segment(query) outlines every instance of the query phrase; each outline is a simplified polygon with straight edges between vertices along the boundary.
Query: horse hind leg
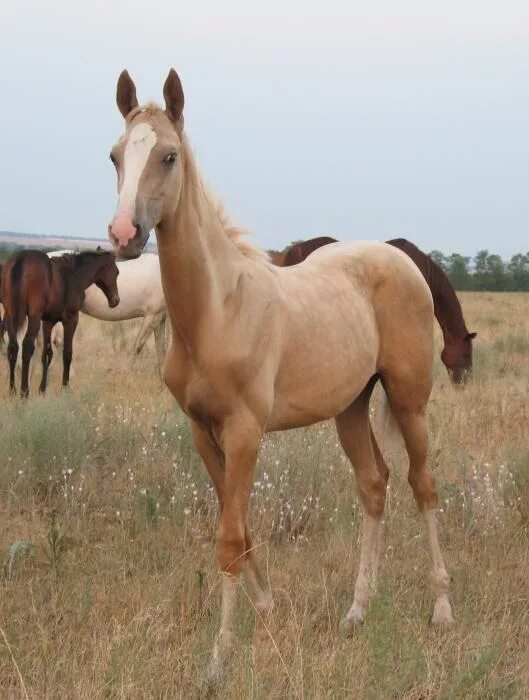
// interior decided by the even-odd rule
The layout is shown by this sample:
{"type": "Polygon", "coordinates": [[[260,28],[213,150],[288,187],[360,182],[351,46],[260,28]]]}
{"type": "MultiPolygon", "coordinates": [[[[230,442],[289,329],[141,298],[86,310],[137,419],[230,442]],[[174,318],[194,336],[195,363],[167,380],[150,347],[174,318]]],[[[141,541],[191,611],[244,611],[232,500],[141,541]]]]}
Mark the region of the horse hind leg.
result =
{"type": "Polygon", "coordinates": [[[73,339],[77,327],[79,314],[77,312],[70,316],[65,320],[63,320],[64,335],[63,356],[63,372],[62,387],[68,387],[70,375],[70,370],[73,354],[73,339]]]}
{"type": "Polygon", "coordinates": [[[382,532],[382,520],[385,504],[386,490],[389,471],[374,439],[369,420],[369,401],[376,379],[373,378],[359,397],[341,414],[335,418],[340,442],[354,469],[363,510],[361,547],[359,569],[355,586],[353,602],[342,622],[342,628],[349,633],[355,625],[363,621],[368,602],[376,591],[382,532]]]}
{"type": "Polygon", "coordinates": [[[143,317],[141,325],[136,337],[133,345],[132,352],[133,358],[140,354],[150,334],[150,333],[154,331],[154,317],[150,315],[147,315],[143,317]]]}
{"type": "Polygon", "coordinates": [[[448,596],[450,579],[446,569],[439,542],[436,518],[436,512],[438,500],[435,476],[428,462],[428,433],[426,407],[430,391],[429,383],[415,380],[398,379],[386,377],[384,383],[390,406],[401,431],[409,458],[409,470],[408,479],[418,506],[423,515],[433,563],[430,579],[433,591],[436,598],[433,614],[431,620],[432,624],[450,624],[454,621],[448,596]]]}

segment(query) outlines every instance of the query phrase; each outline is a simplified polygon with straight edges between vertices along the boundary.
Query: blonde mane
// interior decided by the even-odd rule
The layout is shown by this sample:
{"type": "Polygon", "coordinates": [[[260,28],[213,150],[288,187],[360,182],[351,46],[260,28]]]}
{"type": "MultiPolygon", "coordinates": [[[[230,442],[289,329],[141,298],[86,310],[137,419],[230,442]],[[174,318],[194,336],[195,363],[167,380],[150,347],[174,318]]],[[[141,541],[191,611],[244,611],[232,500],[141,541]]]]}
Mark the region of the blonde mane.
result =
{"type": "MultiPolygon", "coordinates": [[[[256,261],[272,265],[270,257],[263,249],[247,240],[246,236],[251,235],[251,231],[236,226],[222,204],[214,195],[206,184],[200,171],[192,148],[186,135],[182,132],[181,137],[184,159],[188,166],[188,172],[191,182],[191,187],[195,190],[195,194],[202,194],[210,209],[215,212],[226,236],[244,256],[256,261]]],[[[163,108],[151,102],[133,109],[127,117],[128,125],[140,114],[145,114],[149,117],[155,117],[160,114],[166,114],[163,108]]]]}
{"type": "Polygon", "coordinates": [[[243,255],[254,260],[263,262],[272,263],[268,253],[258,246],[248,241],[245,237],[252,234],[249,230],[236,226],[222,204],[211,192],[208,188],[205,188],[206,195],[215,209],[223,229],[225,233],[243,255]]]}
{"type": "Polygon", "coordinates": [[[216,215],[223,231],[227,237],[244,256],[255,261],[272,265],[270,257],[263,249],[247,240],[246,236],[251,235],[249,230],[236,226],[220,200],[213,194],[203,178],[198,166],[191,146],[185,134],[182,134],[182,143],[185,161],[189,167],[189,173],[191,181],[191,185],[196,192],[201,194],[210,208],[216,215]]]}

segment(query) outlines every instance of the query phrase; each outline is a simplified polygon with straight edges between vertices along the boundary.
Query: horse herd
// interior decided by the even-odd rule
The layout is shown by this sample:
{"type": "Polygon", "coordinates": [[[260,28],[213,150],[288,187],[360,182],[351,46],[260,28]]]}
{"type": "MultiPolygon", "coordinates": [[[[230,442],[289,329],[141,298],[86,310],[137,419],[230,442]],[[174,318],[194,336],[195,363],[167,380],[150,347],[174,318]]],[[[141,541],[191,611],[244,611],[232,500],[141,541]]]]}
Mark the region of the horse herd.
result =
{"type": "MultiPolygon", "coordinates": [[[[40,392],[44,394],[47,384],[47,372],[53,356],[53,346],[63,346],[63,387],[68,385],[73,346],[73,339],[80,312],[102,321],[118,321],[143,318],[131,351],[134,356],[141,352],[150,334],[154,335],[159,371],[161,371],[165,354],[165,330],[166,312],[158,256],[152,253],[144,253],[136,259],[114,261],[112,254],[99,249],[95,252],[56,251],[47,254],[49,261],[38,251],[30,250],[14,253],[0,270],[5,269],[6,282],[0,288],[6,311],[2,322],[2,334],[10,327],[8,351],[10,370],[10,391],[15,392],[14,368],[19,350],[20,328],[24,331],[21,393],[25,398],[29,395],[28,364],[34,351],[35,331],[42,325],[42,364],[43,370],[40,392]],[[40,319],[29,323],[30,316],[36,315],[31,302],[39,298],[40,319]],[[62,308],[58,308],[57,293],[65,300],[62,308]],[[22,289],[18,283],[23,273],[26,286],[22,289]],[[55,284],[49,285],[46,280],[53,280],[55,274],[55,284]],[[37,275],[37,259],[42,274],[37,275]],[[102,263],[101,267],[90,267],[97,262],[102,263]],[[48,275],[42,275],[43,265],[48,275]],[[114,283],[119,274],[119,284],[114,283]]],[[[454,384],[463,384],[472,372],[472,340],[476,334],[468,331],[456,293],[445,273],[430,257],[405,238],[386,241],[407,254],[419,268],[430,288],[434,304],[434,312],[442,331],[444,343],[441,358],[454,384]]],[[[284,252],[269,254],[274,265],[286,267],[301,263],[308,255],[324,245],[338,242],[332,237],[319,237],[294,244],[284,252]]]]}
{"type": "Polygon", "coordinates": [[[389,471],[370,424],[369,401],[376,382],[381,382],[388,406],[401,431],[409,458],[409,481],[425,523],[433,564],[431,579],[435,602],[431,623],[443,625],[454,621],[448,595],[450,581],[440,548],[436,522],[437,493],[434,475],[429,465],[426,410],[432,384],[433,319],[435,313],[445,338],[442,359],[454,383],[463,383],[472,371],[472,333],[467,330],[456,294],[442,270],[426,255],[403,238],[381,243],[340,243],[325,237],[298,244],[273,259],[246,240],[205,185],[183,128],[184,89],[176,72],[171,69],[163,87],[164,109],[152,104],[140,106],[132,78],[123,70],[117,84],[116,102],[125,122],[125,130],[109,156],[118,174],[118,206],[107,232],[119,261],[108,251],[68,254],[53,258],[35,251],[15,252],[2,269],[1,297],[5,310],[11,390],[18,349],[17,333],[26,317],[28,325],[22,345],[22,395],[28,395],[28,367],[41,321],[43,329],[43,375],[40,387],[44,392],[51,353],[51,328],[60,321],[64,325],[63,383],[67,385],[73,338],[80,311],[109,320],[147,316],[133,349],[139,352],[149,332],[158,329],[168,315],[172,338],[164,361],[164,380],[189,419],[194,443],[211,477],[220,505],[216,545],[222,583],[221,622],[209,668],[209,678],[217,680],[226,666],[234,640],[233,613],[241,574],[257,615],[256,644],[267,632],[267,621],[272,609],[272,596],[267,577],[262,574],[250,532],[248,506],[261,438],[267,432],[299,427],[334,418],[341,444],[354,469],[364,515],[359,567],[352,604],[342,623],[346,633],[363,620],[368,602],[375,592],[382,537],[382,522],[389,471]],[[140,301],[150,295],[149,285],[158,287],[162,301],[147,311],[140,301]],[[141,255],[152,228],[157,234],[158,256],[141,255]],[[152,277],[141,277],[145,259],[152,261],[152,277]]]}
{"type": "Polygon", "coordinates": [[[141,352],[150,334],[153,332],[160,371],[165,353],[165,305],[157,255],[145,252],[139,259],[128,261],[115,261],[113,253],[99,250],[94,252],[58,251],[46,254],[30,250],[14,253],[0,269],[2,282],[0,299],[3,303],[2,336],[7,329],[9,338],[8,353],[10,368],[10,390],[14,392],[14,369],[22,337],[22,396],[29,396],[28,365],[34,350],[36,334],[42,322],[42,354],[43,376],[40,386],[41,393],[45,392],[47,371],[53,356],[53,346],[63,346],[63,386],[68,385],[70,364],[72,357],[72,342],[80,311],[99,320],[118,321],[141,318],[142,322],[132,348],[133,357],[141,352]],[[33,317],[41,315],[33,324],[29,324],[30,309],[33,317]],[[119,274],[119,295],[116,281],[119,274]]]}

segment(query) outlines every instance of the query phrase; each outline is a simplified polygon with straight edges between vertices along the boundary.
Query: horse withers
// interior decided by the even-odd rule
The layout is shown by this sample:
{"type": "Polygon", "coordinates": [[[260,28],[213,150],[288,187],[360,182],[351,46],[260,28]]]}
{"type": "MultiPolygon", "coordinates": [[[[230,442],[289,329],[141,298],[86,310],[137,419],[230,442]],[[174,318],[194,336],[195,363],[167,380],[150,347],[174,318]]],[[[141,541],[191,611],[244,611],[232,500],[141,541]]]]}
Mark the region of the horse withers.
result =
{"type": "MultiPolygon", "coordinates": [[[[442,331],[444,344],[441,354],[441,359],[446,368],[450,378],[455,385],[462,385],[471,377],[473,364],[472,341],[478,334],[468,331],[460,303],[454,288],[446,274],[436,262],[406,238],[388,239],[388,244],[401,250],[408,255],[418,267],[430,288],[434,304],[434,313],[442,331]]],[[[277,257],[277,264],[286,267],[299,264],[320,247],[338,242],[332,237],[318,237],[295,243],[284,253],[277,257]]]]}
{"type": "Polygon", "coordinates": [[[63,372],[62,385],[68,386],[74,336],[85,291],[92,284],[96,284],[104,293],[110,307],[118,306],[119,298],[117,279],[119,273],[113,252],[83,252],[51,259],[42,251],[29,250],[15,253],[6,262],[2,271],[1,294],[5,309],[5,324],[9,339],[7,351],[10,371],[10,392],[15,393],[15,369],[19,347],[16,334],[27,318],[27,328],[22,345],[22,362],[21,395],[26,398],[29,393],[29,366],[34,350],[36,337],[42,323],[43,337],[41,394],[46,390],[48,369],[53,355],[51,333],[55,324],[61,321],[64,327],[63,372]]]}

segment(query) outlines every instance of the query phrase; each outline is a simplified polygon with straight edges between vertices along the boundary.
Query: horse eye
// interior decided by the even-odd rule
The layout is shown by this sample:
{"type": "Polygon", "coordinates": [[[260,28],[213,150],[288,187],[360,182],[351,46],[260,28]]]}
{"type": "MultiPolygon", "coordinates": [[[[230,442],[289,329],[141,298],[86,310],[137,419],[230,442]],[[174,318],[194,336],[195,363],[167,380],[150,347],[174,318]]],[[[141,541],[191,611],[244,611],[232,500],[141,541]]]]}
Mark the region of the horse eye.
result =
{"type": "Polygon", "coordinates": [[[117,162],[115,157],[113,153],[111,152],[109,156],[109,157],[111,161],[114,165],[115,167],[117,164],[117,162]]]}
{"type": "Polygon", "coordinates": [[[177,154],[173,152],[171,153],[170,153],[163,159],[163,163],[166,165],[170,166],[174,164],[176,160],[177,156],[177,154]]]}

